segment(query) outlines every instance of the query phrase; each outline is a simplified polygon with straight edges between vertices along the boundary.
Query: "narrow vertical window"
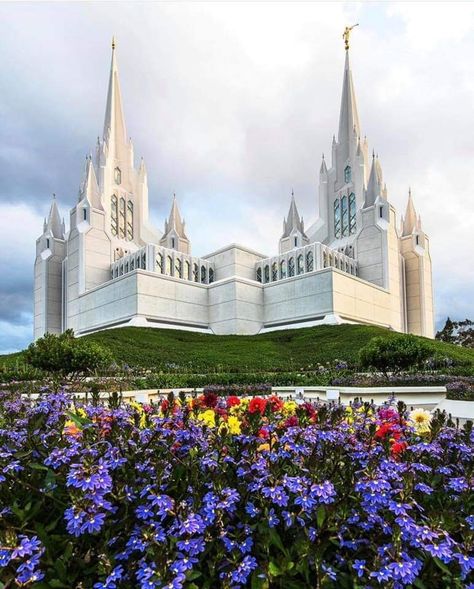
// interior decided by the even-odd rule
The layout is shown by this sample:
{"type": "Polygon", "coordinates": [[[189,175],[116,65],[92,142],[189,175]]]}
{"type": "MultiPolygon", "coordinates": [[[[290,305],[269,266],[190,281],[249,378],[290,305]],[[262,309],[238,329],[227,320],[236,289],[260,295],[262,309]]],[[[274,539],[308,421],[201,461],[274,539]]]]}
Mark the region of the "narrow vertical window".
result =
{"type": "Polygon", "coordinates": [[[111,232],[113,236],[117,236],[118,232],[118,202],[117,197],[116,195],[112,195],[111,200],[111,232]]]}
{"type": "Polygon", "coordinates": [[[264,279],[265,283],[268,283],[270,280],[270,270],[268,265],[266,265],[264,269],[264,279]]]}
{"type": "Polygon", "coordinates": [[[209,284],[214,282],[214,272],[213,268],[209,268],[209,284]]]}
{"type": "Polygon", "coordinates": [[[121,171],[119,167],[116,167],[114,171],[114,178],[115,184],[120,185],[121,183],[121,171]]]}
{"type": "Polygon", "coordinates": [[[301,254],[300,254],[297,259],[297,273],[300,274],[304,273],[304,256],[301,254]]]}
{"type": "Polygon", "coordinates": [[[166,275],[171,276],[172,274],[172,260],[171,256],[167,256],[166,261],[166,275]]]}
{"type": "Polygon", "coordinates": [[[205,266],[203,266],[205,265],[201,266],[201,283],[206,283],[207,281],[207,272],[205,266]]]}
{"type": "Polygon", "coordinates": [[[134,236],[133,226],[134,222],[134,213],[133,202],[130,200],[128,200],[127,205],[127,240],[132,241],[134,236]]]}
{"type": "Polygon", "coordinates": [[[180,278],[182,278],[182,262],[180,258],[176,258],[175,263],[175,276],[177,276],[180,278]]]}
{"type": "Polygon", "coordinates": [[[195,262],[193,265],[193,278],[194,282],[199,282],[199,279],[198,266],[195,262]]]}
{"type": "Polygon", "coordinates": [[[294,247],[297,247],[298,245],[298,239],[296,235],[294,238],[294,247]]]}
{"type": "Polygon", "coordinates": [[[83,220],[86,221],[87,221],[87,210],[85,207],[83,210],[83,220]]]}
{"type": "Polygon", "coordinates": [[[306,263],[307,271],[309,272],[313,271],[314,267],[314,258],[313,253],[311,250],[307,252],[306,257],[306,263]]]}
{"type": "Polygon", "coordinates": [[[337,239],[341,237],[341,216],[340,201],[341,200],[337,199],[334,202],[334,230],[335,238],[337,239]]]}
{"type": "Polygon", "coordinates": [[[126,229],[126,204],[125,200],[122,196],[120,199],[119,216],[119,236],[121,239],[125,239],[126,229]]]}
{"type": "Polygon", "coordinates": [[[175,249],[175,237],[172,237],[171,240],[171,248],[174,249],[175,249]]]}
{"type": "Polygon", "coordinates": [[[277,264],[275,261],[272,265],[272,281],[274,281],[278,280],[278,269],[277,264]]]}
{"type": "Polygon", "coordinates": [[[156,257],[156,268],[159,274],[163,272],[163,256],[161,253],[157,253],[159,254],[156,257]]]}
{"type": "Polygon", "coordinates": [[[383,218],[383,207],[380,207],[379,210],[379,217],[382,218],[383,218]]]}
{"type": "Polygon", "coordinates": [[[295,274],[295,261],[293,257],[291,257],[288,262],[288,275],[289,277],[293,277],[295,274]]]}
{"type": "Polygon", "coordinates": [[[262,281],[262,271],[261,267],[258,267],[256,273],[256,277],[257,281],[261,283],[262,281]]]}
{"type": "Polygon", "coordinates": [[[191,280],[192,279],[191,272],[191,265],[189,261],[185,261],[185,277],[187,280],[191,280]]]}
{"type": "Polygon", "coordinates": [[[344,172],[344,181],[346,184],[352,181],[352,173],[351,168],[349,165],[345,167],[344,172]]]}
{"type": "Polygon", "coordinates": [[[50,247],[50,240],[48,237],[46,240],[46,248],[49,249],[50,247]]]}
{"type": "Polygon", "coordinates": [[[341,199],[341,208],[342,230],[342,235],[343,237],[348,235],[349,229],[348,206],[348,201],[347,196],[344,195],[341,199]]]}
{"type": "Polygon", "coordinates": [[[349,233],[352,234],[356,232],[356,203],[355,194],[351,193],[349,197],[349,233]]]}
{"type": "Polygon", "coordinates": [[[287,276],[286,260],[282,260],[280,263],[280,277],[281,279],[285,279],[287,276]]]}

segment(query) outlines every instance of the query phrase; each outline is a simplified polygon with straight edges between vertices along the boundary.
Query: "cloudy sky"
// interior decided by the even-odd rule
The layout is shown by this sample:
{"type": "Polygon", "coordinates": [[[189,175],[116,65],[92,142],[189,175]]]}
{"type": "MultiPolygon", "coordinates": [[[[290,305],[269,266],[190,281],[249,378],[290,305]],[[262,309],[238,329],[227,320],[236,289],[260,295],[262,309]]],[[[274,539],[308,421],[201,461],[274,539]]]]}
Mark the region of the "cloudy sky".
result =
{"type": "Polygon", "coordinates": [[[134,141],[136,155],[144,157],[149,171],[151,217],[160,228],[169,209],[172,192],[176,191],[195,254],[203,254],[235,241],[270,255],[275,251],[292,188],[307,225],[314,222],[321,152],[330,153],[332,135],[337,129],[344,56],[341,34],[345,24],[361,23],[352,36],[351,59],[362,128],[372,148],[379,154],[392,203],[403,213],[410,185],[425,230],[431,237],[437,324],[448,315],[454,318],[474,317],[474,4],[450,2],[358,3],[263,2],[155,3],[124,2],[52,3],[0,3],[0,353],[23,348],[32,337],[32,279],[35,241],[49,207],[51,193],[56,192],[65,219],[75,200],[86,154],[92,150],[103,123],[110,58],[110,39],[115,33],[128,132],[134,141]]]}

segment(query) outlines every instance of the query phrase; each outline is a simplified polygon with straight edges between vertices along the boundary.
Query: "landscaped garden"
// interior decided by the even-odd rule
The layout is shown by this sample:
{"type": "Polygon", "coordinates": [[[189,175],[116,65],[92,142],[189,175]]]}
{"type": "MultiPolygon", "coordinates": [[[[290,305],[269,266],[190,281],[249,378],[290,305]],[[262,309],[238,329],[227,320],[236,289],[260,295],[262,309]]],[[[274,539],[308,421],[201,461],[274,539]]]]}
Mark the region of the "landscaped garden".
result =
{"type": "Polygon", "coordinates": [[[44,391],[36,402],[13,391],[0,394],[0,587],[113,588],[310,588],[415,587],[423,589],[472,587],[474,563],[474,438],[471,422],[460,430],[442,414],[431,415],[423,410],[408,411],[402,404],[377,408],[367,403],[349,406],[286,402],[274,396],[241,397],[215,394],[170,397],[155,405],[124,404],[117,394],[100,403],[96,394],[87,402],[75,400],[67,391],[44,391]]]}

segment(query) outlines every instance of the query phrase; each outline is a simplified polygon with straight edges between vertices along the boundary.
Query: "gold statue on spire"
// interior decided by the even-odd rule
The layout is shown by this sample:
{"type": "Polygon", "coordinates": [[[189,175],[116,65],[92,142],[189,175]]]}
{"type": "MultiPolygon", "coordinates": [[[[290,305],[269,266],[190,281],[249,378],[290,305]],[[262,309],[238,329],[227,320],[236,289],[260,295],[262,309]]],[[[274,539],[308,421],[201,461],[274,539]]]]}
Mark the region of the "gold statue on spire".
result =
{"type": "Polygon", "coordinates": [[[348,51],[349,49],[349,44],[350,34],[353,28],[360,25],[358,23],[350,27],[346,26],[344,30],[344,32],[342,36],[344,40],[345,46],[345,50],[348,51]]]}

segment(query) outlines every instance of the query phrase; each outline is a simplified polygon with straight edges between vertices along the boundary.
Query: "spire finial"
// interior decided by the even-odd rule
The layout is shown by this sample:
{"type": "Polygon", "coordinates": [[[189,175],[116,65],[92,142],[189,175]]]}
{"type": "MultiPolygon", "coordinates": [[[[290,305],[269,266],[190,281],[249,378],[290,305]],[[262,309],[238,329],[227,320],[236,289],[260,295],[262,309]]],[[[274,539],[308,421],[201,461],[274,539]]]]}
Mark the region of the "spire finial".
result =
{"type": "Polygon", "coordinates": [[[412,195],[411,194],[411,186],[409,186],[408,193],[410,199],[412,195]]]}
{"type": "Polygon", "coordinates": [[[373,148],[372,154],[372,158],[375,159],[375,152],[373,148]]]}
{"type": "Polygon", "coordinates": [[[116,43],[115,36],[114,37],[113,35],[112,40],[111,46],[113,51],[114,51],[116,47],[116,43]]]}
{"type": "Polygon", "coordinates": [[[352,29],[359,25],[358,23],[350,27],[346,26],[343,33],[342,38],[343,36],[345,46],[345,50],[348,51],[349,49],[349,44],[350,36],[352,29]]]}
{"type": "Polygon", "coordinates": [[[322,160],[326,159],[325,158],[324,151],[322,154],[322,160]]]}
{"type": "Polygon", "coordinates": [[[54,193],[52,193],[53,200],[56,200],[56,194],[54,193]]]}
{"type": "Polygon", "coordinates": [[[294,192],[293,187],[291,193],[292,197],[294,197],[294,192]]]}

